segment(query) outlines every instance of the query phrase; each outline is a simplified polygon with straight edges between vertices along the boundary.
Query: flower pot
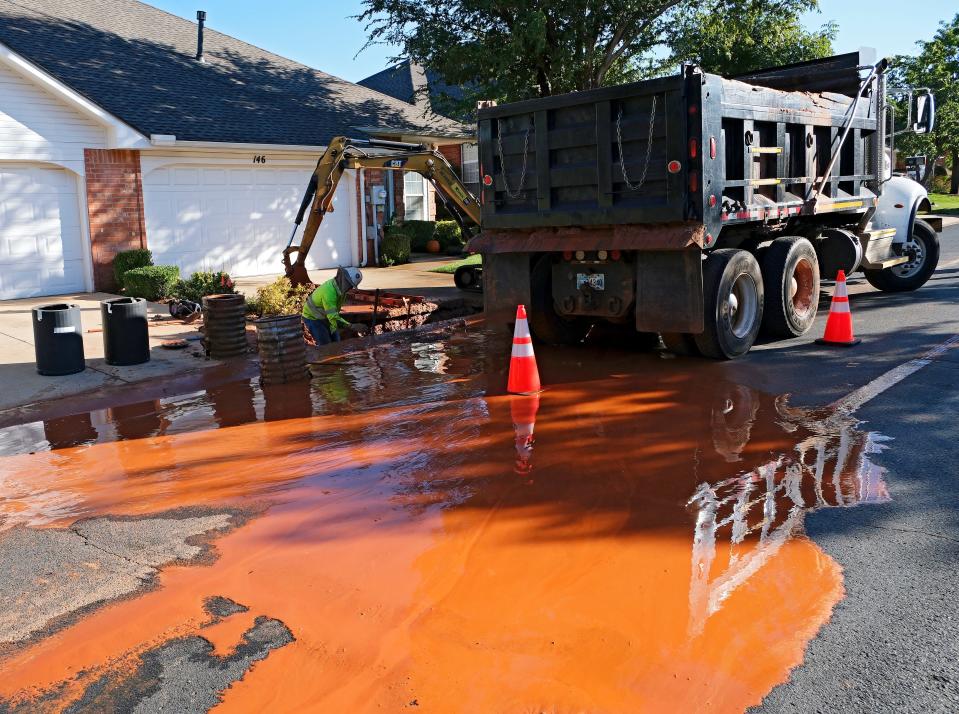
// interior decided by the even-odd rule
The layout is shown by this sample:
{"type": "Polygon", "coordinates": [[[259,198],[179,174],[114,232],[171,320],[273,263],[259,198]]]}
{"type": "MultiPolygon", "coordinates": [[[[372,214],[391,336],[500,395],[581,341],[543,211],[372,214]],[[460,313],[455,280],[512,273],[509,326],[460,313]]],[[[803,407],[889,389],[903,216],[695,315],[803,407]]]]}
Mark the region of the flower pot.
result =
{"type": "Polygon", "coordinates": [[[428,253],[439,253],[441,248],[439,241],[434,239],[426,242],[426,249],[428,253]]]}

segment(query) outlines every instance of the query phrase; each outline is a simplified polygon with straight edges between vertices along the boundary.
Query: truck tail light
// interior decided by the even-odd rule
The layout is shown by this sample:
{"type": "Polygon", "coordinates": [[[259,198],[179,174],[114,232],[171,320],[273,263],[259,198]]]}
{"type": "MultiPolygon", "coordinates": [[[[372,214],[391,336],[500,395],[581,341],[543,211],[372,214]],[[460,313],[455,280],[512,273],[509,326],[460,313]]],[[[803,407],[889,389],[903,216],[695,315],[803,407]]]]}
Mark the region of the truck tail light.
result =
{"type": "Polygon", "coordinates": [[[621,257],[621,252],[618,250],[613,249],[615,250],[610,251],[609,254],[610,258],[615,261],[619,260],[621,257]]]}
{"type": "Polygon", "coordinates": [[[717,151],[716,148],[716,141],[715,137],[710,137],[709,142],[709,151],[710,159],[715,159],[717,151]]]}
{"type": "Polygon", "coordinates": [[[693,159],[697,158],[698,150],[698,144],[696,138],[691,138],[689,141],[689,157],[693,159]]]}
{"type": "Polygon", "coordinates": [[[715,195],[714,194],[709,196],[709,205],[711,208],[716,206],[717,204],[717,199],[715,195]]]}
{"type": "Polygon", "coordinates": [[[698,176],[697,172],[689,172],[689,190],[694,193],[698,191],[698,176]]]}
{"type": "Polygon", "coordinates": [[[567,261],[571,261],[573,257],[573,255],[572,251],[564,251],[563,254],[563,259],[567,261]]]}

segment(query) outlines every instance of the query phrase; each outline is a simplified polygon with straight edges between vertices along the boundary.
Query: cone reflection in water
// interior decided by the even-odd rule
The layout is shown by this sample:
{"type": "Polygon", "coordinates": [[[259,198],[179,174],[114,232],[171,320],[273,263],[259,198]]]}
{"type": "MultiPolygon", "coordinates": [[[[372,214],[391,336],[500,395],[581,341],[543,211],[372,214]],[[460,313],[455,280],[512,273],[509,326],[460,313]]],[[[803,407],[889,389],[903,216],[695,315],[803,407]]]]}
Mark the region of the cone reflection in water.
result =
{"type": "Polygon", "coordinates": [[[511,414],[515,435],[516,460],[514,470],[518,475],[528,477],[531,473],[533,467],[531,462],[534,439],[535,418],[540,404],[540,396],[535,394],[527,396],[514,396],[510,398],[511,414]]]}
{"type": "Polygon", "coordinates": [[[838,271],[835,288],[825,330],[824,336],[815,341],[819,344],[842,346],[852,346],[859,344],[860,340],[854,337],[845,273],[842,269],[838,271]]]}
{"type": "Polygon", "coordinates": [[[541,386],[530,334],[525,306],[521,304],[517,308],[507,391],[514,394],[531,394],[541,391],[541,386]]]}

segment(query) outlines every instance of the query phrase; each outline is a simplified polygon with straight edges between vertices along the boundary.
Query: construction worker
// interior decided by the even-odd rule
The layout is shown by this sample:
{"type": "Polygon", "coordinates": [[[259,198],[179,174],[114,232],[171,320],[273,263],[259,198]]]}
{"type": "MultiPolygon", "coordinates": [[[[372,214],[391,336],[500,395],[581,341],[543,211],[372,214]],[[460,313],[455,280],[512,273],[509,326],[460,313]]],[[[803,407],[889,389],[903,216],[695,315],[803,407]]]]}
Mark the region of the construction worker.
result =
{"type": "Polygon", "coordinates": [[[340,267],[333,278],[321,284],[312,292],[304,303],[302,315],[305,324],[317,345],[323,345],[340,340],[339,328],[351,325],[340,313],[343,303],[349,291],[357,287],[363,278],[360,270],[354,267],[340,267]]]}

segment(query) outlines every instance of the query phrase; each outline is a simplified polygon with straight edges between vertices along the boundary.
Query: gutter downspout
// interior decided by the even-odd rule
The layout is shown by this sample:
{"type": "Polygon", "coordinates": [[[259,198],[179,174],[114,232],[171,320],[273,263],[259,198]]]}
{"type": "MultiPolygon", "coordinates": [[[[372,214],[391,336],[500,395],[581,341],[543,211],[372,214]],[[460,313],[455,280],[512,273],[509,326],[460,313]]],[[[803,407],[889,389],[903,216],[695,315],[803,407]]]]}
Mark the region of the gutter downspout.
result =
{"type": "Polygon", "coordinates": [[[366,222],[366,205],[365,182],[365,168],[359,168],[359,192],[360,212],[361,220],[360,231],[362,258],[362,265],[367,268],[368,258],[368,252],[366,232],[367,223],[366,222]]]}

